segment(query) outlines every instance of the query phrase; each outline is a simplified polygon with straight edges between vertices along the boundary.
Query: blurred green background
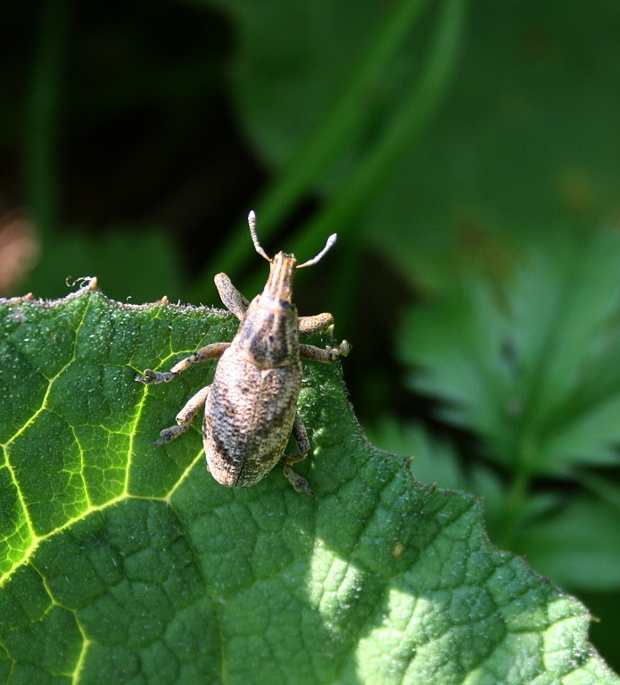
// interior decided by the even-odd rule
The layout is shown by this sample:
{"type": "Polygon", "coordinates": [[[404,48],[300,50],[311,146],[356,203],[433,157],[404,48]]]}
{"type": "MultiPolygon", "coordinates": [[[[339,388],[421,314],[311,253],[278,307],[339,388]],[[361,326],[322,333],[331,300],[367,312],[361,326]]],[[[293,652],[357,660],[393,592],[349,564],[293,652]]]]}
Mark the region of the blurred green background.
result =
{"type": "Polygon", "coordinates": [[[557,0],[382,0],[131,2],[24,1],[0,6],[0,97],[0,295],[64,296],[79,277],[95,275],[107,296],[135,303],[159,299],[219,305],[212,275],[225,270],[249,298],[263,285],[268,267],[253,251],[245,221],[249,209],[257,211],[259,236],[269,254],[284,248],[305,260],[317,252],[330,232],[339,232],[339,242],[323,262],[298,275],[296,297],[301,313],[334,312],[337,336],[354,343],[344,371],[355,409],[368,436],[379,447],[414,458],[411,471],[419,480],[484,496],[490,538],[501,547],[524,555],[533,568],[583,600],[600,622],[593,624],[591,639],[613,668],[620,670],[620,281],[620,5],[607,0],[568,3],[557,0]]]}

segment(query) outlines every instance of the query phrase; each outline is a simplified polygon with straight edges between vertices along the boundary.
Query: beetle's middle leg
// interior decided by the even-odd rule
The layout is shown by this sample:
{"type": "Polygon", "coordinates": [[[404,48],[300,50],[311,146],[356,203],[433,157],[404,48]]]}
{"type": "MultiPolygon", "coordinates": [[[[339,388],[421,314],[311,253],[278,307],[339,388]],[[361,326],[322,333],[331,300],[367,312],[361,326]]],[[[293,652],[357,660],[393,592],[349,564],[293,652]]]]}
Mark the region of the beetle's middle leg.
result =
{"type": "Polygon", "coordinates": [[[299,450],[298,454],[292,455],[283,455],[281,460],[283,467],[283,471],[284,475],[298,492],[304,492],[310,496],[314,496],[314,492],[310,487],[306,479],[299,475],[291,468],[291,464],[296,463],[305,459],[310,450],[310,442],[305,428],[298,412],[296,412],[292,433],[294,439],[299,450]]]}
{"type": "Polygon", "coordinates": [[[177,425],[162,430],[160,434],[162,437],[153,443],[154,447],[171,441],[187,430],[201,409],[203,408],[209,393],[211,385],[204,387],[191,397],[185,405],[177,415],[176,418],[177,425]]]}
{"type": "Polygon", "coordinates": [[[149,369],[145,370],[143,376],[136,374],[134,380],[147,384],[154,384],[171,381],[177,375],[188,368],[191,364],[205,361],[221,357],[224,351],[230,346],[230,342],[224,342],[220,343],[212,343],[196,351],[173,366],[169,372],[157,372],[149,369]]]}

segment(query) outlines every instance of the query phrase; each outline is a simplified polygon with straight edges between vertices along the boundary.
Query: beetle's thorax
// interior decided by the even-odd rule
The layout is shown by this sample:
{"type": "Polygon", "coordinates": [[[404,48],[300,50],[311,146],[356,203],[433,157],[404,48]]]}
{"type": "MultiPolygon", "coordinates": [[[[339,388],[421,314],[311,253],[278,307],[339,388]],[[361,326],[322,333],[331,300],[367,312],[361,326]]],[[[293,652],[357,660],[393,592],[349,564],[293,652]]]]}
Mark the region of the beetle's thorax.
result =
{"type": "Polygon", "coordinates": [[[297,264],[295,256],[280,252],[274,256],[270,266],[270,274],[263,292],[252,300],[240,325],[237,335],[231,344],[231,350],[240,358],[250,362],[262,369],[267,369],[293,365],[299,366],[299,330],[297,310],[292,300],[292,282],[297,264]]]}
{"type": "Polygon", "coordinates": [[[263,295],[276,299],[282,300],[286,302],[292,303],[292,285],[293,279],[297,265],[297,261],[294,255],[282,252],[278,252],[273,258],[270,264],[270,272],[267,282],[263,291],[263,295]]]}

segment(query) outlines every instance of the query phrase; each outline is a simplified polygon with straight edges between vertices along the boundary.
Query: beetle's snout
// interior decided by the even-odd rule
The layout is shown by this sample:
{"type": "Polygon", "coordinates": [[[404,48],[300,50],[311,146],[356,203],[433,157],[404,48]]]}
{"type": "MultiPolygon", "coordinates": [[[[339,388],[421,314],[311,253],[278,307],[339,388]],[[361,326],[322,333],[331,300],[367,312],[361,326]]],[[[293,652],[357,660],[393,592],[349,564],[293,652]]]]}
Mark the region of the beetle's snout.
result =
{"type": "Polygon", "coordinates": [[[272,297],[292,303],[292,289],[294,276],[297,266],[295,255],[279,252],[273,258],[270,265],[270,274],[263,292],[272,297]]]}

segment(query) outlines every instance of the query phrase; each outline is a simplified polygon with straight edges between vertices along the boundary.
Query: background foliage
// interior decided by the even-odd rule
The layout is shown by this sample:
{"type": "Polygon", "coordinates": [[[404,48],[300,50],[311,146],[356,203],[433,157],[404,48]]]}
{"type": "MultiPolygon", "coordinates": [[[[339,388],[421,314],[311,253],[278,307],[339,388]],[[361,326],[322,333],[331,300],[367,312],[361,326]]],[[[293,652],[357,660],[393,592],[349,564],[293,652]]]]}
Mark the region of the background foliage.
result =
{"type": "Polygon", "coordinates": [[[174,301],[215,303],[212,275],[224,269],[248,296],[260,286],[265,267],[250,248],[243,220],[254,207],[267,251],[283,248],[309,256],[333,229],[341,235],[337,248],[311,278],[300,274],[297,297],[302,312],[334,311],[338,334],[356,345],[345,369],[356,411],[376,445],[416,458],[411,468],[418,479],[483,494],[490,535],[497,544],[527,556],[530,565],[582,598],[600,620],[591,639],[618,670],[616,643],[620,632],[618,414],[620,391],[617,364],[619,307],[618,210],[620,140],[616,134],[620,87],[620,9],[608,0],[572,3],[501,0],[310,3],[198,2],[111,3],[94,7],[61,0],[5,6],[0,12],[6,35],[0,47],[0,158],[0,272],[5,295],[33,291],[39,298],[65,295],[65,278],[96,274],[108,296],[149,302],[166,294],[174,301]]]}

